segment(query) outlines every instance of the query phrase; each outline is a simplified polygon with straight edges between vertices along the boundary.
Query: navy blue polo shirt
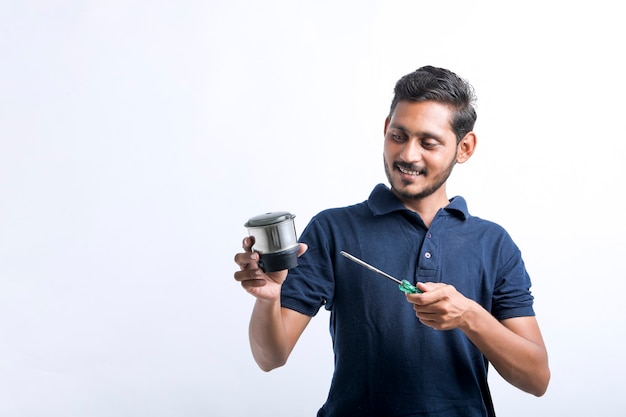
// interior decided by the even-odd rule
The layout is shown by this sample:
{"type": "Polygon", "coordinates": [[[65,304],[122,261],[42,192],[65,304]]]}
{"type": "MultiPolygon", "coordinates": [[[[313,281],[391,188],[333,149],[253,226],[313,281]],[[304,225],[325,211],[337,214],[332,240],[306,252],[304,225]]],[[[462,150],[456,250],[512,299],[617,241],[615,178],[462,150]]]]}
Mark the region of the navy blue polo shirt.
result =
{"type": "Polygon", "coordinates": [[[319,411],[319,417],[402,416],[493,416],[494,412],[487,381],[488,364],[484,356],[459,329],[438,331],[421,324],[415,315],[412,306],[394,283],[339,255],[343,250],[398,278],[416,282],[442,282],[453,285],[463,295],[476,301],[498,319],[534,315],[530,281],[519,250],[507,232],[497,224],[470,215],[463,197],[452,198],[448,206],[439,211],[428,229],[418,214],[407,209],[384,184],[378,184],[367,201],[352,206],[325,210],[316,215],[303,231],[299,240],[309,245],[308,251],[299,259],[299,266],[291,270],[282,288],[282,306],[313,317],[323,305],[330,313],[330,329],[335,357],[335,369],[327,401],[319,411]]]}

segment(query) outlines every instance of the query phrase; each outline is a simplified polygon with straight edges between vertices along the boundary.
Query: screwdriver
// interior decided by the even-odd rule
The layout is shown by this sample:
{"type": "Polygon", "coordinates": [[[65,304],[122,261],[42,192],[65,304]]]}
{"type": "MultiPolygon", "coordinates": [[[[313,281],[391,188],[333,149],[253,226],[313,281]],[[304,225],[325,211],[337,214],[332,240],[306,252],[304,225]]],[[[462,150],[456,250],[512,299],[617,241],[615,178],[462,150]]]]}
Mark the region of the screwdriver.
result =
{"type": "Polygon", "coordinates": [[[356,263],[393,281],[398,284],[399,289],[404,292],[410,294],[421,293],[423,292],[406,280],[399,280],[388,274],[376,268],[348,253],[344,251],[340,251],[340,254],[351,260],[356,263]]]}

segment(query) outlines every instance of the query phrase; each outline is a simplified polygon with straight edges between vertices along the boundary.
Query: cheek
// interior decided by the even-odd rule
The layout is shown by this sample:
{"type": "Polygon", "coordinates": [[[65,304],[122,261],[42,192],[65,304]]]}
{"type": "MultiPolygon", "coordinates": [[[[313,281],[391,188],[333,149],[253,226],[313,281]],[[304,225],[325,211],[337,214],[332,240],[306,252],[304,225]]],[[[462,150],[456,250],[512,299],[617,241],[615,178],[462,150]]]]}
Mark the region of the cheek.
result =
{"type": "Polygon", "coordinates": [[[387,141],[385,141],[383,148],[383,157],[386,161],[388,158],[390,153],[389,148],[387,144],[387,141]]]}
{"type": "Polygon", "coordinates": [[[444,150],[438,150],[440,151],[435,151],[424,153],[423,158],[433,164],[438,165],[448,165],[456,160],[456,154],[448,152],[444,150]]]}
{"type": "Polygon", "coordinates": [[[385,158],[393,158],[394,155],[397,154],[399,146],[394,142],[385,138],[383,149],[383,151],[385,158]]]}
{"type": "Polygon", "coordinates": [[[386,165],[391,166],[392,166],[394,162],[396,159],[395,154],[388,149],[386,147],[383,153],[383,160],[386,165]]]}

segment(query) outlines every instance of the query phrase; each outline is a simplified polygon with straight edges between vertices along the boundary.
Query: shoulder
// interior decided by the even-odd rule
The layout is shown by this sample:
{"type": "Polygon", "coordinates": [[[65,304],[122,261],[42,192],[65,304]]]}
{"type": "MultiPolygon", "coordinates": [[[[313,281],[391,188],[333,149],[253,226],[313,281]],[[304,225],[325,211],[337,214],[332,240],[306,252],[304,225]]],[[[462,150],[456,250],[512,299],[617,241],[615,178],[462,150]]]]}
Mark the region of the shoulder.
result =
{"type": "Polygon", "coordinates": [[[463,199],[457,196],[453,202],[455,204],[449,212],[449,218],[455,219],[448,222],[449,227],[448,231],[456,242],[463,242],[470,247],[470,250],[475,250],[491,254],[496,258],[508,260],[514,257],[519,257],[520,251],[509,232],[500,224],[494,221],[470,214],[463,199]]]}
{"type": "Polygon", "coordinates": [[[476,216],[470,215],[467,219],[469,226],[479,229],[483,230],[488,233],[497,236],[509,236],[509,234],[503,226],[496,222],[476,216]]]}
{"type": "Polygon", "coordinates": [[[450,200],[450,204],[446,207],[446,211],[453,217],[458,219],[458,224],[481,236],[485,235],[492,238],[496,237],[505,238],[510,238],[510,236],[506,229],[501,225],[491,220],[485,219],[481,217],[470,214],[466,201],[462,196],[456,196],[450,200]]]}
{"type": "Polygon", "coordinates": [[[312,217],[311,223],[316,223],[326,225],[340,226],[347,222],[351,222],[355,219],[371,216],[371,212],[368,207],[367,202],[365,201],[359,203],[342,207],[329,208],[321,211],[312,217]]]}

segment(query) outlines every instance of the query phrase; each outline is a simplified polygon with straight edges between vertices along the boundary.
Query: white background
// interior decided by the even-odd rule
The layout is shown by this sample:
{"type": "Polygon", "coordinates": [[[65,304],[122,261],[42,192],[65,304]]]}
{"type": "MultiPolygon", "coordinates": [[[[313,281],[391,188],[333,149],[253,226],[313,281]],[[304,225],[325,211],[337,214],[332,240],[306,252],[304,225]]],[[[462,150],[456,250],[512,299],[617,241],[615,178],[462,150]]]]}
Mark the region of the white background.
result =
{"type": "Polygon", "coordinates": [[[0,415],[4,417],[245,416],[313,416],[325,399],[333,367],[327,312],[321,311],[300,341],[286,367],[265,374],[255,366],[248,349],[247,324],[253,301],[234,280],[234,257],[246,232],[243,223],[254,215],[279,209],[294,212],[299,232],[318,210],[363,201],[376,183],[386,182],[382,164],[382,126],[397,78],[428,63],[449,68],[473,83],[478,95],[478,151],[468,163],[454,168],[448,194],[465,196],[471,213],[503,224],[521,248],[533,280],[537,314],[548,346],[553,377],[547,394],[539,399],[508,386],[494,371],[490,376],[495,404],[500,416],[623,416],[625,384],[624,258],[625,102],[624,26],[619,2],[607,1],[366,1],[170,1],[124,0],[0,1],[0,6],[0,415]]]}

